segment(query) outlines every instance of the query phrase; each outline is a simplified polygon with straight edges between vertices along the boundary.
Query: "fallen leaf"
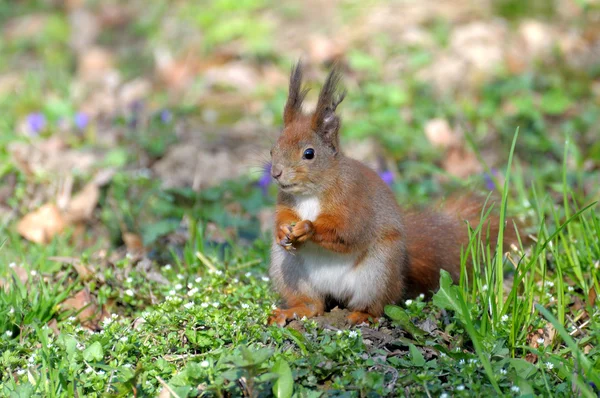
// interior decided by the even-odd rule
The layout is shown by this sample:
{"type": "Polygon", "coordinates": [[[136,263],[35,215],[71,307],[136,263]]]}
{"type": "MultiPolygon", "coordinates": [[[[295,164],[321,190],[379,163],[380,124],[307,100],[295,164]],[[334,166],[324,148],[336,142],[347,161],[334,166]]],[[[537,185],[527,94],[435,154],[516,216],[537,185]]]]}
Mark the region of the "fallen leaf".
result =
{"type": "Polygon", "coordinates": [[[446,156],[442,163],[443,168],[450,174],[456,177],[465,178],[471,175],[477,174],[482,171],[482,167],[474,153],[463,147],[451,147],[446,154],[446,156]]]}
{"type": "Polygon", "coordinates": [[[64,216],[67,222],[72,223],[76,223],[88,221],[92,217],[93,211],[97,205],[100,195],[100,191],[97,185],[93,182],[88,184],[70,200],[64,216]]]}
{"type": "Polygon", "coordinates": [[[19,234],[28,240],[36,243],[43,244],[50,242],[52,238],[64,230],[66,223],[64,218],[55,204],[49,203],[24,216],[17,225],[17,230],[19,234]]]}
{"type": "Polygon", "coordinates": [[[47,324],[47,325],[53,332],[55,336],[58,336],[60,334],[60,330],[58,329],[58,325],[56,319],[52,318],[47,324]]]}
{"type": "Polygon", "coordinates": [[[64,301],[61,305],[61,309],[65,311],[73,311],[78,312],[76,316],[79,320],[82,326],[92,330],[97,330],[97,322],[96,317],[98,308],[93,297],[87,288],[84,288],[72,297],[64,301]]]}
{"type": "Polygon", "coordinates": [[[98,47],[94,47],[87,50],[81,54],[78,60],[78,70],[79,78],[88,82],[101,80],[106,74],[114,69],[114,62],[112,54],[106,49],[98,47]]]}
{"type": "Polygon", "coordinates": [[[434,147],[447,148],[461,144],[460,143],[460,137],[452,129],[446,119],[438,118],[427,121],[424,128],[425,134],[428,140],[434,147]]]}
{"type": "Polygon", "coordinates": [[[129,232],[125,232],[122,237],[128,251],[131,252],[141,252],[144,250],[144,246],[142,240],[140,236],[134,233],[129,232]]]}
{"type": "Polygon", "coordinates": [[[590,306],[590,307],[594,308],[595,303],[596,301],[597,295],[596,290],[594,285],[589,291],[588,296],[588,302],[590,306]]]}

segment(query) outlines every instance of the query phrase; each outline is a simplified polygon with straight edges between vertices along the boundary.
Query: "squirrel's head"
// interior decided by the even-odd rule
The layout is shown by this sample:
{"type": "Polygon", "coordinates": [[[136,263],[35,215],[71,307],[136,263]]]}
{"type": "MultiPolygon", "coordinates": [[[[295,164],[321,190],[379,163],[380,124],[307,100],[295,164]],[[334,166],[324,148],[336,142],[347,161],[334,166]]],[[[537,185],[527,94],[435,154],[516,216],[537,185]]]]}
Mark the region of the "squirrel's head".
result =
{"type": "Polygon", "coordinates": [[[315,111],[309,114],[303,113],[302,104],[308,90],[302,88],[302,68],[300,62],[292,70],[290,78],[289,92],[284,111],[284,127],[277,141],[271,151],[272,163],[271,174],[279,186],[284,192],[296,195],[309,195],[318,193],[327,177],[331,174],[331,170],[335,165],[340,154],[339,141],[340,118],[335,112],[337,107],[345,97],[346,91],[339,92],[337,87],[341,75],[335,66],[330,72],[321,90],[315,111]]]}

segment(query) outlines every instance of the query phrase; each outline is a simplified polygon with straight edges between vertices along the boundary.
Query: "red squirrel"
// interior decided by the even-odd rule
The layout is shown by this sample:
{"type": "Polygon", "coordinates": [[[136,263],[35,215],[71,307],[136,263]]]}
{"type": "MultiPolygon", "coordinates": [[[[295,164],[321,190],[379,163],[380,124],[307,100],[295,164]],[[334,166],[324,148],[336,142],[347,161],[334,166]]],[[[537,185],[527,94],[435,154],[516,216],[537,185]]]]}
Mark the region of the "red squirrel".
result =
{"type": "MultiPolygon", "coordinates": [[[[273,285],[285,301],[285,308],[276,308],[269,319],[269,324],[285,325],[288,320],[322,315],[326,309],[326,303],[332,299],[351,310],[347,320],[352,324],[368,323],[382,316],[385,306],[407,297],[437,290],[441,269],[447,270],[456,281],[459,277],[461,249],[468,244],[469,236],[465,220],[474,228],[480,223],[482,205],[472,199],[456,199],[439,211],[415,212],[401,210],[392,191],[373,169],[342,154],[339,136],[341,121],[335,110],[347,93],[338,89],[340,74],[336,66],[331,70],[320,92],[314,113],[304,113],[301,106],[308,90],[302,88],[302,68],[299,62],[292,70],[287,101],[284,110],[284,128],[271,151],[271,174],[279,189],[276,206],[275,229],[270,268],[273,285]]],[[[498,232],[498,219],[492,219],[486,227],[490,242],[495,242],[498,232]]]]}

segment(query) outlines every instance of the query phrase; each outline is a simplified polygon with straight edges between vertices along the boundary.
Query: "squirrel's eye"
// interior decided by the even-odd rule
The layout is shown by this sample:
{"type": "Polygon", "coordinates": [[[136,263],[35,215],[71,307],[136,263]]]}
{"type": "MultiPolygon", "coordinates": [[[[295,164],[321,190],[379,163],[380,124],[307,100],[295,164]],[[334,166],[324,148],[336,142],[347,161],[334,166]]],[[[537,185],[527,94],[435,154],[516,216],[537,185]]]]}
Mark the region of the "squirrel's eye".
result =
{"type": "Polygon", "coordinates": [[[304,151],[303,158],[306,159],[310,160],[314,158],[315,154],[315,153],[314,149],[310,148],[309,148],[304,151]]]}

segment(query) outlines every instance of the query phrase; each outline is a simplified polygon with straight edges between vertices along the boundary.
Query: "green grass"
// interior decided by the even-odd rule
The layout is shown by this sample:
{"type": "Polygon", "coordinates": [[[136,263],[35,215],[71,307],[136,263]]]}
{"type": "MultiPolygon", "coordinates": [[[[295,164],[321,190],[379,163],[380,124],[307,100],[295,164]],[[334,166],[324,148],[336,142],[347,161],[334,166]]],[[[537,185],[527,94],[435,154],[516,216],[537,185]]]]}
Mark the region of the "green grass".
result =
{"type": "MultiPolygon", "coordinates": [[[[566,68],[559,58],[517,76],[503,72],[477,89],[442,98],[413,76],[433,59],[429,49],[405,48],[385,38],[374,44],[382,54],[374,55],[367,46],[352,48],[347,53],[348,69],[357,80],[342,107],[344,141],[374,138],[382,144],[400,176],[392,185],[400,203],[428,203],[432,197],[456,190],[482,191],[487,175],[475,175],[466,180],[448,177],[440,164],[444,152],[433,148],[422,133],[426,121],[438,116],[464,128],[466,137],[482,160],[492,137],[499,170],[486,170],[501,198],[500,214],[519,220],[522,245],[507,256],[478,243],[481,230],[471,230],[472,243],[464,249],[463,266],[470,257],[478,267],[455,285],[442,273],[441,288],[429,302],[419,298],[386,308],[386,320],[372,328],[325,327],[312,320],[302,320],[293,328],[268,327],[265,321],[278,299],[267,277],[271,233],[261,231],[261,212],[274,206],[275,192],[271,185],[265,195],[257,185],[257,173],[196,192],[189,189],[167,189],[141,170],[162,157],[176,140],[173,132],[182,128],[203,129],[203,108],[192,101],[209,93],[198,78],[181,97],[171,98],[157,85],[142,110],[122,109],[103,126],[92,121],[84,132],[59,128],[59,119],[71,123],[81,106],[71,94],[71,85],[76,78],[75,57],[68,49],[69,26],[65,11],[46,2],[23,1],[15,8],[0,6],[0,21],[38,11],[49,15],[43,36],[10,41],[0,37],[0,74],[22,72],[18,90],[0,92],[0,190],[11,184],[10,195],[0,204],[0,396],[155,396],[164,388],[174,396],[342,396],[597,396],[600,385],[600,314],[594,292],[600,291],[600,219],[599,212],[600,112],[592,86],[598,72],[566,68]],[[31,200],[54,198],[55,178],[51,173],[26,173],[10,154],[10,143],[34,143],[60,133],[67,136],[71,149],[105,151],[98,168],[114,167],[117,173],[101,190],[98,205],[83,231],[70,227],[46,246],[27,242],[16,233],[16,220],[40,204],[31,200]],[[93,298],[95,328],[87,328],[63,302],[86,288],[93,298]],[[405,74],[392,82],[382,79],[386,56],[405,51],[411,56],[405,74]],[[21,133],[22,124],[31,112],[42,112],[47,125],[37,138],[21,133]],[[147,249],[145,260],[124,252],[123,231],[139,235],[147,249]],[[105,141],[107,131],[119,132],[116,142],[105,141]],[[165,122],[160,115],[168,107],[174,120],[165,122]]],[[[275,28],[264,10],[293,19],[302,5],[279,7],[266,0],[243,1],[213,0],[202,6],[185,0],[170,8],[160,1],[136,11],[135,23],[99,38],[102,44],[136,43],[116,64],[127,79],[154,70],[150,63],[155,46],[170,40],[162,21],[168,17],[179,18],[187,28],[205,38],[199,51],[205,57],[235,44],[238,59],[256,68],[268,66],[287,73],[292,60],[273,52],[275,28]],[[216,16],[235,10],[235,16],[225,24],[216,16]]],[[[239,114],[264,124],[265,130],[279,128],[286,86],[237,95],[260,106],[223,110],[224,114],[239,114]]],[[[428,27],[443,47],[452,26],[438,20],[428,27]]],[[[530,11],[504,0],[501,12],[516,18],[530,11]]],[[[350,21],[360,16],[352,1],[338,12],[350,21]]],[[[73,183],[77,189],[89,181],[92,175],[76,174],[73,183]]],[[[175,44],[175,56],[189,43],[182,39],[175,44]]]]}

